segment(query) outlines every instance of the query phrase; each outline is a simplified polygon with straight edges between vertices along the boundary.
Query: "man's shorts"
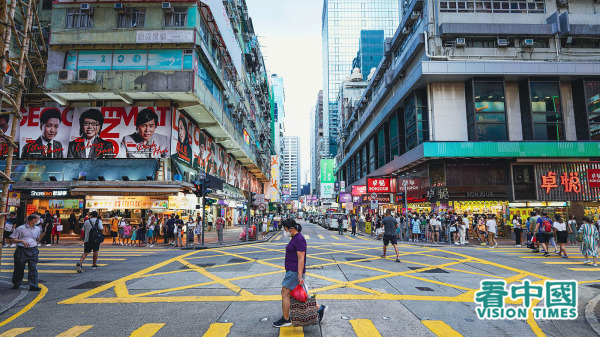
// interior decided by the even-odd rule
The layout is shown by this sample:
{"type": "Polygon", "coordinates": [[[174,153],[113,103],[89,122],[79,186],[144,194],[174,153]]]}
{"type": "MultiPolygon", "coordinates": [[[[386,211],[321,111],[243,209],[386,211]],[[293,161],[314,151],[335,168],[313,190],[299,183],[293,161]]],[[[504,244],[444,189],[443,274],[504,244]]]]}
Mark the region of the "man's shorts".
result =
{"type": "Polygon", "coordinates": [[[539,233],[539,231],[536,235],[537,241],[539,243],[548,243],[552,234],[539,233]]]}
{"type": "Polygon", "coordinates": [[[84,244],[84,253],[89,253],[93,251],[95,252],[99,251],[99,249],[100,243],[96,243],[86,242],[84,244]]]}
{"type": "Polygon", "coordinates": [[[480,236],[481,235],[484,235],[488,232],[483,231],[479,231],[480,236]]]}
{"type": "Polygon", "coordinates": [[[389,244],[391,240],[392,245],[397,245],[397,237],[393,235],[384,235],[383,238],[383,243],[385,246],[389,245],[389,244]]]}

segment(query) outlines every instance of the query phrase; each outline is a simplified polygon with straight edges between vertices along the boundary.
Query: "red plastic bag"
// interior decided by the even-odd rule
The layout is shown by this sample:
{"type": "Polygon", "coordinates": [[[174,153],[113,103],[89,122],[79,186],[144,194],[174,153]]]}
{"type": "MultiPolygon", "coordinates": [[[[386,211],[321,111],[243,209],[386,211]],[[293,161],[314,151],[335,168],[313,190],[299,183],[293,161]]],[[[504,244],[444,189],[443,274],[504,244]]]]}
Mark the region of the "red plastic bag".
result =
{"type": "Polygon", "coordinates": [[[292,290],[291,295],[292,297],[297,300],[301,302],[306,302],[308,296],[305,290],[302,285],[299,284],[292,290]]]}
{"type": "Polygon", "coordinates": [[[531,241],[532,243],[536,243],[537,241],[537,240],[536,236],[533,236],[531,241]]]}

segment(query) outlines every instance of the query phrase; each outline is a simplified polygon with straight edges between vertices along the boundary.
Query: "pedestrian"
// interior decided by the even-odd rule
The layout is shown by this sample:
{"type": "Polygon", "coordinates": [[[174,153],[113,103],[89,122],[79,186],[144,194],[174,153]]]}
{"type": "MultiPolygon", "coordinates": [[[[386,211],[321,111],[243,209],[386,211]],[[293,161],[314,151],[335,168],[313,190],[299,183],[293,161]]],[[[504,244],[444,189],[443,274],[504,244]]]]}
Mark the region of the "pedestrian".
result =
{"type": "Polygon", "coordinates": [[[130,224],[124,220],[121,221],[125,221],[125,223],[123,227],[123,245],[127,246],[131,246],[131,242],[130,240],[132,233],[132,228],[130,224]]]}
{"type": "Polygon", "coordinates": [[[141,221],[139,225],[137,230],[136,237],[138,243],[138,247],[142,247],[142,246],[146,241],[146,224],[142,218],[141,221]]]}
{"type": "Polygon", "coordinates": [[[559,214],[555,214],[555,220],[553,224],[554,232],[559,245],[559,256],[563,255],[562,258],[569,258],[566,251],[565,246],[568,240],[568,230],[567,226],[559,214]]]}
{"type": "Polygon", "coordinates": [[[357,221],[356,216],[353,216],[351,220],[351,237],[355,237],[356,235],[356,231],[357,221]]]}
{"type": "Polygon", "coordinates": [[[166,224],[165,236],[167,239],[167,244],[169,245],[173,245],[175,244],[174,239],[174,232],[176,227],[175,222],[175,216],[172,212],[169,219],[166,224]]]}
{"type": "Polygon", "coordinates": [[[597,265],[597,254],[598,256],[597,248],[598,242],[600,239],[600,235],[598,230],[592,222],[592,220],[588,217],[583,217],[583,223],[578,230],[578,234],[581,235],[581,244],[580,249],[585,258],[584,264],[588,264],[592,262],[589,259],[590,256],[593,257],[593,266],[596,267],[597,265]]]}
{"type": "MultiPolygon", "coordinates": [[[[300,232],[302,231],[302,226],[298,224],[292,219],[287,219],[282,224],[284,231],[284,236],[291,240],[286,246],[285,261],[284,265],[286,272],[282,284],[281,294],[282,296],[282,310],[283,314],[280,319],[273,323],[273,326],[278,328],[291,326],[291,321],[289,316],[290,312],[290,296],[292,290],[298,285],[303,286],[306,267],[306,262],[307,244],[305,239],[300,232]]],[[[327,310],[327,306],[321,305],[318,311],[318,321],[321,323],[327,310]]]]}
{"type": "Polygon", "coordinates": [[[387,247],[391,241],[396,253],[396,262],[400,262],[399,257],[399,252],[397,244],[397,238],[395,234],[398,225],[395,219],[391,217],[391,211],[388,209],[386,212],[386,217],[382,220],[383,230],[384,231],[383,238],[383,254],[381,254],[381,258],[386,258],[387,247]]]}
{"type": "Polygon", "coordinates": [[[522,222],[520,216],[521,215],[516,214],[513,218],[512,224],[515,235],[515,246],[522,246],[522,232],[523,234],[522,226],[522,222]]]}
{"type": "Polygon", "coordinates": [[[574,215],[571,215],[567,224],[569,232],[568,237],[569,241],[572,246],[576,245],[577,229],[577,223],[574,215]]]}
{"type": "Polygon", "coordinates": [[[486,226],[485,219],[481,214],[478,218],[477,227],[478,234],[479,240],[481,245],[487,245],[487,243],[485,237],[487,230],[486,226]]]}
{"type": "Polygon", "coordinates": [[[156,231],[155,230],[155,219],[156,218],[152,217],[151,218],[148,222],[146,234],[147,239],[147,243],[146,247],[154,247],[153,242],[155,235],[156,231]]]}
{"type": "Polygon", "coordinates": [[[203,226],[202,218],[198,215],[196,221],[196,225],[194,229],[194,232],[197,238],[198,244],[199,246],[201,243],[201,237],[203,226]]]}
{"type": "Polygon", "coordinates": [[[265,214],[262,219],[262,238],[264,239],[266,238],[266,234],[268,229],[268,218],[265,214]]]}
{"type": "Polygon", "coordinates": [[[338,215],[337,219],[338,231],[338,235],[343,235],[343,222],[342,215],[338,215]]]}
{"type": "Polygon", "coordinates": [[[76,226],[77,220],[77,218],[75,214],[75,211],[73,210],[68,220],[70,229],[70,235],[75,235],[76,226]]]}
{"type": "Polygon", "coordinates": [[[187,242],[188,247],[189,246],[193,245],[194,235],[194,229],[196,225],[192,216],[193,215],[190,215],[186,224],[187,234],[186,240],[187,242]]]}
{"type": "Polygon", "coordinates": [[[206,218],[208,226],[208,230],[211,231],[212,231],[214,220],[214,219],[213,215],[209,212],[206,216],[206,218]]]}
{"type": "Polygon", "coordinates": [[[182,235],[184,222],[179,218],[179,215],[176,215],[175,218],[176,233],[174,237],[175,243],[175,247],[183,247],[182,242],[182,235]]]}
{"type": "Polygon", "coordinates": [[[126,224],[126,222],[123,217],[121,217],[119,218],[118,231],[118,243],[123,246],[124,244],[124,228],[126,224]]]}
{"type": "Polygon", "coordinates": [[[497,224],[495,219],[495,215],[491,215],[486,223],[486,226],[488,234],[488,238],[489,244],[491,249],[499,247],[498,246],[498,245],[495,238],[497,233],[497,224]]]}
{"type": "Polygon", "coordinates": [[[36,225],[39,219],[38,214],[32,214],[27,217],[27,223],[18,227],[13,231],[10,237],[17,246],[14,253],[14,265],[12,281],[13,285],[13,289],[19,289],[23,280],[25,264],[28,266],[28,282],[30,287],[30,291],[40,291],[41,289],[38,285],[38,274],[37,267],[39,251],[37,247],[42,236],[42,232],[40,227],[36,225]]]}
{"type": "Polygon", "coordinates": [[[11,241],[13,240],[9,237],[13,234],[13,230],[17,227],[17,220],[16,213],[14,212],[10,212],[9,215],[6,220],[4,228],[4,234],[2,242],[3,248],[14,247],[17,245],[11,241]],[[8,243],[5,242],[8,240],[8,243]]]}
{"type": "Polygon", "coordinates": [[[62,231],[62,227],[61,223],[60,214],[58,210],[56,210],[56,212],[52,217],[52,240],[52,244],[58,244],[59,242],[60,232],[62,231]]]}
{"type": "Polygon", "coordinates": [[[458,217],[453,216],[451,221],[451,232],[453,228],[453,241],[455,245],[460,245],[459,240],[459,235],[460,237],[459,230],[459,225],[463,223],[462,222],[458,217]]]}
{"type": "Polygon", "coordinates": [[[131,242],[130,246],[131,246],[135,247],[137,243],[137,226],[132,226],[131,242]]]}
{"type": "Polygon", "coordinates": [[[49,211],[47,210],[46,209],[44,216],[43,225],[43,237],[41,243],[41,244],[45,244],[46,248],[47,247],[51,246],[51,238],[53,226],[53,219],[49,211]]]}
{"type": "Polygon", "coordinates": [[[413,238],[411,241],[417,242],[419,241],[420,231],[420,219],[417,218],[416,215],[413,215],[412,224],[412,234],[413,238]]]}
{"type": "Polygon", "coordinates": [[[544,210],[541,217],[537,218],[535,226],[534,233],[536,233],[536,238],[538,243],[541,244],[544,251],[544,255],[545,257],[549,256],[548,248],[548,244],[552,235],[553,231],[552,226],[552,221],[547,216],[547,214],[544,210]]]}
{"type": "Polygon", "coordinates": [[[117,239],[118,239],[119,224],[119,220],[117,215],[115,213],[115,215],[111,221],[111,225],[110,229],[111,231],[112,245],[118,245],[117,239]]]}
{"type": "Polygon", "coordinates": [[[101,220],[98,219],[98,214],[96,211],[92,211],[89,219],[85,222],[83,226],[84,234],[84,252],[81,257],[79,263],[77,263],[77,272],[80,273],[82,272],[82,266],[85,259],[91,251],[93,253],[93,260],[92,269],[98,269],[97,262],[98,254],[100,243],[101,243],[99,235],[103,235],[103,228],[101,220]]]}

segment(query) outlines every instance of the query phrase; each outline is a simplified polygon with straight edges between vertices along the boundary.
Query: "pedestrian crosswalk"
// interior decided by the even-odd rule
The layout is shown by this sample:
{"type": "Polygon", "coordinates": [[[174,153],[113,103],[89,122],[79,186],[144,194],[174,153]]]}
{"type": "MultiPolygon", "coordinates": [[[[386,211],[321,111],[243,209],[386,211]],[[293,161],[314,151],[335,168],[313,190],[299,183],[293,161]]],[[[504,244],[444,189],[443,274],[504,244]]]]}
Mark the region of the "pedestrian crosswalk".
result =
{"type": "MultiPolygon", "coordinates": [[[[349,324],[357,337],[380,337],[382,336],[372,321],[368,319],[350,319],[349,324]]],[[[443,321],[425,320],[421,323],[434,334],[438,336],[459,337],[463,336],[443,321]]],[[[230,331],[235,327],[234,323],[212,323],[202,336],[205,337],[226,337],[235,335],[230,331]]],[[[140,326],[131,333],[129,337],[152,337],[161,331],[168,323],[148,323],[140,326]]],[[[83,335],[87,332],[94,333],[99,333],[95,330],[102,330],[102,327],[91,325],[74,326],[55,336],[58,337],[75,337],[83,335]]],[[[0,333],[0,337],[15,337],[30,332],[29,334],[49,336],[47,332],[42,333],[41,328],[27,327],[16,327],[0,333]]],[[[304,337],[304,327],[298,327],[290,326],[279,329],[278,337],[304,337]]],[[[273,329],[273,334],[266,332],[264,336],[275,336],[277,333],[275,329],[271,327],[269,322],[269,329],[273,329]]]]}
{"type": "MultiPolygon", "coordinates": [[[[74,247],[40,247],[37,269],[39,274],[63,274],[67,275],[76,273],[76,265],[83,251],[83,247],[78,246],[74,247]]],[[[118,262],[126,261],[129,258],[146,256],[157,253],[157,249],[131,247],[101,247],[100,250],[97,265],[102,268],[118,262]]],[[[2,260],[2,267],[0,274],[9,274],[13,272],[14,262],[13,258],[14,248],[3,249],[2,260]]],[[[92,257],[91,253],[84,262],[83,266],[84,270],[90,268],[92,264],[92,257]]],[[[25,266],[25,273],[29,272],[25,266]]]]}

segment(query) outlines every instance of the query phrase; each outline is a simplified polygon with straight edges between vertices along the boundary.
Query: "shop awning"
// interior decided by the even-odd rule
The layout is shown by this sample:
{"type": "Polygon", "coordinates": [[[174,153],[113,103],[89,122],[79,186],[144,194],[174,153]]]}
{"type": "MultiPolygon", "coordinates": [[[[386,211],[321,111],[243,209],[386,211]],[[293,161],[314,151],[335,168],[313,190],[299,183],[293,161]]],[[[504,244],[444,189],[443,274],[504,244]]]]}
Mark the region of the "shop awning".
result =
{"type": "MultiPolygon", "coordinates": [[[[88,180],[98,180],[99,175],[107,181],[121,181],[125,175],[130,181],[141,180],[146,181],[148,177],[155,177],[159,163],[159,159],[68,159],[58,160],[15,160],[13,163],[13,171],[11,178],[16,181],[50,181],[50,176],[57,181],[71,181],[75,179],[79,179],[80,175],[85,175],[88,180]]],[[[0,169],[4,171],[5,165],[5,160],[0,162],[0,169]]]]}

